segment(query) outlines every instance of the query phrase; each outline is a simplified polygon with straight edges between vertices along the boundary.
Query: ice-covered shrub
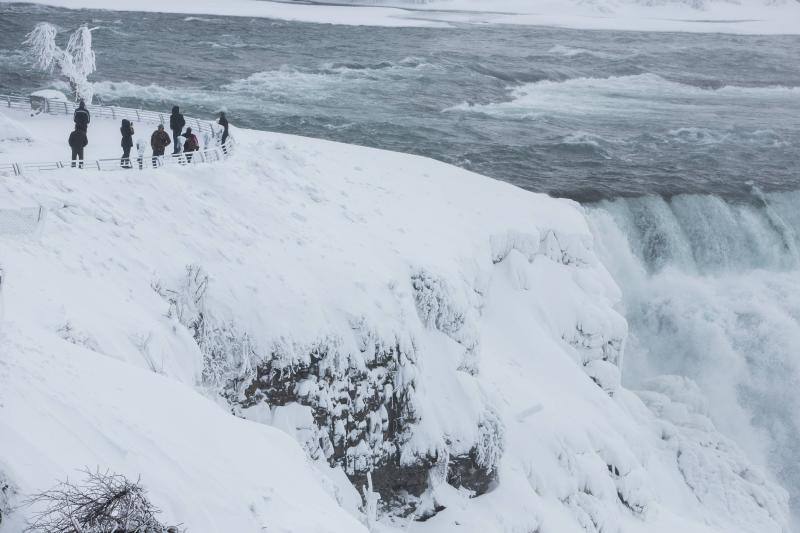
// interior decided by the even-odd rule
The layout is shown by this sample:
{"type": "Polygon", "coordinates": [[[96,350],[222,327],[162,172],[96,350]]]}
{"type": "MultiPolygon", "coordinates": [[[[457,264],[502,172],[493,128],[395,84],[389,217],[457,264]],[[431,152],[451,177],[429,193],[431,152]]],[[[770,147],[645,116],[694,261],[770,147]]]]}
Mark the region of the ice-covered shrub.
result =
{"type": "Polygon", "coordinates": [[[412,274],[411,280],[416,307],[421,321],[426,327],[440,331],[464,347],[464,353],[460,369],[474,375],[478,372],[479,342],[477,327],[474,316],[475,311],[470,306],[465,297],[461,296],[450,286],[446,280],[424,269],[420,269],[412,274]]]}
{"type": "Polygon", "coordinates": [[[83,99],[90,103],[93,97],[94,89],[87,77],[96,70],[95,54],[92,48],[92,41],[91,30],[84,24],[71,34],[65,48],[60,48],[55,41],[59,30],[53,25],[42,21],[27,35],[24,44],[28,45],[34,67],[45,72],[52,72],[57,69],[60,75],[67,79],[75,93],[76,99],[83,99]]]}
{"type": "Polygon", "coordinates": [[[67,479],[52,488],[31,496],[24,504],[33,509],[26,531],[46,533],[78,532],[89,533],[140,532],[157,533],[165,533],[170,529],[177,532],[176,528],[168,528],[156,518],[160,511],[149,500],[140,480],[133,481],[121,475],[107,472],[85,470],[83,481],[78,482],[67,479]]]}
{"type": "Polygon", "coordinates": [[[152,288],[169,303],[168,317],[176,319],[190,330],[203,355],[203,383],[218,392],[235,394],[237,389],[234,385],[244,382],[253,372],[253,361],[256,356],[254,347],[247,332],[240,331],[236,324],[219,320],[206,308],[205,300],[210,278],[199,265],[187,265],[184,275],[174,288],[164,287],[160,281],[153,282],[152,288]]]}

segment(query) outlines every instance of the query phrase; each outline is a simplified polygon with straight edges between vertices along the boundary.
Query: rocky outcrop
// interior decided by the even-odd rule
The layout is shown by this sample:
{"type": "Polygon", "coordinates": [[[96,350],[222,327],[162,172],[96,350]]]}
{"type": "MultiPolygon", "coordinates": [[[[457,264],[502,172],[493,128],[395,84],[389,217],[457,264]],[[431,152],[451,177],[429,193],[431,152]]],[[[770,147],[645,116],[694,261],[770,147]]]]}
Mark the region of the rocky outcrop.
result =
{"type": "MultiPolygon", "coordinates": [[[[217,320],[204,302],[210,280],[201,267],[191,264],[173,289],[154,281],[153,288],[169,302],[169,315],[190,329],[204,357],[203,383],[227,398],[233,411],[241,416],[288,428],[301,442],[310,458],[342,468],[355,487],[367,486],[367,473],[371,474],[373,490],[380,494],[384,512],[413,516],[424,493],[429,490],[433,467],[443,466],[447,483],[476,495],[486,492],[496,480],[497,468],[503,450],[503,427],[499,417],[489,406],[474,422],[474,441],[465,445],[464,438],[453,439],[449,434],[424,434],[412,442],[425,415],[418,397],[419,352],[412,335],[382,337],[362,318],[351,321],[351,339],[332,334],[311,343],[277,341],[265,350],[251,341],[251,336],[233,324],[217,320]]],[[[444,280],[420,269],[409,280],[417,310],[423,326],[454,340],[463,352],[461,364],[454,370],[472,377],[477,371],[478,342],[473,311],[444,280]]],[[[419,518],[430,516],[425,510],[419,518]]]]}

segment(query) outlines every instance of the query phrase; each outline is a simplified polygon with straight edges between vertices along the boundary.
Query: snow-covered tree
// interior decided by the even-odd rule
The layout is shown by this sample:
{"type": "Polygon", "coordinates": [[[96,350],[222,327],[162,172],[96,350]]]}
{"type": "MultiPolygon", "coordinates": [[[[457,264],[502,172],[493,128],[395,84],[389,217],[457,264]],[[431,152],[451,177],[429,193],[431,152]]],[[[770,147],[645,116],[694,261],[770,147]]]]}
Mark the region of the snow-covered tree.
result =
{"type": "Polygon", "coordinates": [[[34,28],[26,37],[24,44],[28,45],[34,67],[45,72],[52,72],[57,69],[61,75],[67,78],[75,94],[76,100],[85,99],[88,103],[92,100],[94,91],[92,83],[88,81],[88,76],[96,70],[95,54],[92,48],[92,42],[91,29],[85,24],[80,26],[70,37],[64,50],[55,43],[58,31],[56,27],[49,23],[43,22],[37,24],[34,28]]]}

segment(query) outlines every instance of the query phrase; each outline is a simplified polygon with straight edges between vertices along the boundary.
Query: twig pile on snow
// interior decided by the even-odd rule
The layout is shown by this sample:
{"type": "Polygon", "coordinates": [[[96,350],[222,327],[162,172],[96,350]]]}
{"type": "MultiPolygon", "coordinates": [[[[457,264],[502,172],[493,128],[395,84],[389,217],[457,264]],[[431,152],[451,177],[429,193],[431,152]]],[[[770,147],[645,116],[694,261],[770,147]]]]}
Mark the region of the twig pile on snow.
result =
{"type": "Polygon", "coordinates": [[[87,479],[81,483],[67,479],[50,489],[30,497],[26,504],[37,507],[26,531],[49,533],[107,533],[136,532],[159,533],[168,531],[167,527],[160,523],[156,516],[160,512],[147,498],[145,489],[141,485],[139,480],[134,482],[121,475],[108,472],[93,471],[84,470],[87,479]]]}

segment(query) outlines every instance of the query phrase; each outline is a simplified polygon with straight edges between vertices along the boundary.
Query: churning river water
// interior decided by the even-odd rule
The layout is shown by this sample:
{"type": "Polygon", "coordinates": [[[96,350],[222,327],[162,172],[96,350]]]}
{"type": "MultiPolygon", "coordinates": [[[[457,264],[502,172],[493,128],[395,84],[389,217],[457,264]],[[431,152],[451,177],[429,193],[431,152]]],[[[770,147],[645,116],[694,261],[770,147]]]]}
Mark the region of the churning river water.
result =
{"type": "Polygon", "coordinates": [[[533,190],[583,201],[601,258],[623,289],[621,309],[631,325],[622,379],[632,388],[647,387],[648,379],[670,373],[694,379],[708,398],[711,419],[789,490],[796,523],[800,527],[800,287],[800,37],[586,31],[537,27],[475,26],[441,29],[349,27],[242,18],[64,10],[23,4],[0,4],[0,93],[22,93],[61,85],[31,68],[20,43],[37,22],[49,21],[69,31],[86,22],[92,26],[98,71],[93,75],[97,98],[106,103],[167,111],[176,103],[193,116],[208,116],[224,108],[235,125],[324,138],[428,156],[533,190]]]}
{"type": "Polygon", "coordinates": [[[644,194],[709,193],[735,196],[748,193],[750,180],[769,190],[796,188],[800,134],[800,36],[766,37],[697,34],[582,31],[536,27],[376,28],[294,23],[264,19],[64,10],[20,4],[0,5],[0,92],[22,92],[48,85],[49,78],[30,69],[21,57],[21,42],[36,22],[48,20],[70,30],[85,22],[92,26],[97,60],[97,96],[106,103],[167,109],[174,103],[199,116],[224,108],[237,125],[324,138],[429,156],[519,185],[524,188],[582,200],[644,194]]]}

